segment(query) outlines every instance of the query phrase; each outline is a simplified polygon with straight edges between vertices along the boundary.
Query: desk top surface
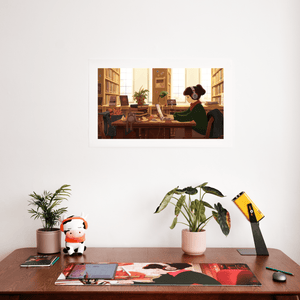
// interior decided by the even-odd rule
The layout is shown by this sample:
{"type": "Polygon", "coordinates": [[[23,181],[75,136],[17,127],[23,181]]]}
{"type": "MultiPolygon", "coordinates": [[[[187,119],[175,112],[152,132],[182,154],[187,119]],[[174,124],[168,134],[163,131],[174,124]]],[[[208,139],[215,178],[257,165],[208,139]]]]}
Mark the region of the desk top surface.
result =
{"type": "MultiPolygon", "coordinates": [[[[153,119],[149,121],[148,119],[143,121],[143,120],[135,122],[132,123],[133,126],[140,127],[191,127],[196,126],[196,121],[182,122],[175,121],[171,119],[169,120],[165,120],[161,121],[160,119],[155,119],[155,122],[153,119]]],[[[125,121],[121,120],[117,120],[117,121],[112,122],[112,125],[117,126],[121,126],[125,127],[127,124],[126,119],[125,121]]]]}
{"type": "Polygon", "coordinates": [[[87,248],[83,256],[68,256],[63,253],[59,254],[60,258],[54,266],[39,268],[21,268],[20,264],[24,262],[30,255],[37,255],[36,248],[24,248],[15,250],[8,256],[0,262],[0,294],[27,293],[84,293],[89,292],[122,293],[126,292],[131,293],[159,293],[174,294],[178,293],[193,294],[203,294],[207,293],[222,294],[243,294],[247,293],[256,294],[300,294],[300,266],[297,264],[281,251],[276,249],[269,249],[269,256],[241,256],[235,248],[208,248],[203,256],[191,256],[184,254],[180,248],[155,248],[87,248]],[[110,286],[55,286],[54,283],[66,264],[71,263],[82,263],[84,262],[174,262],[207,263],[244,263],[248,265],[257,278],[262,284],[262,286],[238,286],[216,286],[212,287],[208,286],[110,286]],[[272,279],[273,271],[267,270],[266,266],[290,272],[295,276],[287,276],[287,281],[283,283],[274,282],[272,279]]]}

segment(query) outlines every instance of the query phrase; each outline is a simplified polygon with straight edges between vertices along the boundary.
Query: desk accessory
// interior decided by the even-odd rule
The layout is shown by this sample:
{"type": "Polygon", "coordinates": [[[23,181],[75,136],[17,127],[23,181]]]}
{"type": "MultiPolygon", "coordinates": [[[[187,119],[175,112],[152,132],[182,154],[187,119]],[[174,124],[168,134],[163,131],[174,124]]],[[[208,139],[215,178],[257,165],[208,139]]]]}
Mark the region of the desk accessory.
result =
{"type": "Polygon", "coordinates": [[[177,99],[167,99],[167,106],[169,106],[173,107],[174,104],[176,106],[177,105],[176,100],[177,99]]]}
{"type": "Polygon", "coordinates": [[[131,273],[129,272],[122,266],[121,268],[122,268],[124,272],[125,270],[125,273],[129,276],[131,276],[131,273]]]}
{"type": "Polygon", "coordinates": [[[158,115],[161,121],[171,121],[171,118],[168,118],[164,117],[163,113],[161,109],[161,106],[158,104],[156,104],[156,108],[158,113],[158,115]]]}
{"type": "Polygon", "coordinates": [[[289,272],[283,271],[281,270],[268,267],[265,268],[271,270],[278,272],[279,272],[293,276],[294,276],[294,274],[289,272]]]}
{"type": "MultiPolygon", "coordinates": [[[[216,220],[225,236],[229,235],[230,229],[230,214],[219,202],[213,206],[203,200],[205,194],[211,194],[220,197],[224,197],[224,195],[217,189],[207,186],[207,182],[193,188],[194,187],[188,187],[183,189],[175,188],[167,193],[154,213],[159,213],[168,206],[169,202],[175,206],[175,217],[170,228],[173,229],[177,223],[181,223],[188,226],[188,232],[196,233],[194,238],[201,238],[199,233],[204,232],[204,228],[212,217],[216,220]],[[185,219],[186,223],[178,222],[178,218],[181,213],[185,219]],[[206,208],[212,209],[212,213],[208,218],[205,214],[206,208]],[[199,189],[199,199],[192,200],[190,196],[198,194],[198,187],[199,189]],[[186,201],[186,195],[188,195],[188,201],[186,201]],[[170,200],[175,199],[174,203],[170,200]]],[[[193,255],[200,255],[204,253],[206,246],[199,249],[190,248],[188,244],[184,243],[191,241],[190,238],[185,238],[186,231],[182,231],[182,248],[185,253],[193,255]]],[[[192,246],[193,243],[188,243],[192,246]]]]}
{"type": "Polygon", "coordinates": [[[39,228],[36,232],[37,248],[37,252],[43,254],[51,254],[60,252],[61,248],[61,233],[59,229],[54,227],[58,222],[61,215],[67,211],[67,207],[63,207],[56,209],[60,204],[70,196],[70,185],[63,185],[53,193],[46,191],[43,192],[43,194],[39,195],[34,192],[30,195],[29,205],[35,206],[35,208],[32,208],[28,211],[34,219],[40,218],[42,222],[43,228],[39,228]]]}
{"type": "Polygon", "coordinates": [[[269,254],[258,223],[264,216],[262,213],[253,202],[245,192],[241,192],[232,200],[242,212],[251,224],[253,236],[255,247],[255,249],[238,249],[238,252],[242,255],[249,255],[268,256],[269,254]]]}
{"type": "Polygon", "coordinates": [[[73,255],[77,253],[78,255],[82,255],[85,250],[86,250],[85,241],[85,232],[88,228],[88,224],[86,220],[86,216],[82,212],[80,216],[76,216],[72,215],[66,218],[64,214],[62,217],[62,222],[61,220],[60,230],[65,233],[65,243],[66,247],[63,250],[64,253],[68,253],[69,255],[73,255]]]}
{"type": "MultiPolygon", "coordinates": [[[[166,263],[158,262],[128,263],[118,263],[116,271],[112,279],[98,279],[95,277],[89,277],[85,276],[83,271],[79,268],[80,278],[70,275],[76,264],[71,264],[67,265],[57,279],[55,285],[107,285],[141,285],[160,286],[164,285],[179,286],[190,286],[196,284],[214,286],[260,286],[261,284],[250,269],[247,264],[233,264],[211,263],[192,263],[188,262],[182,263],[166,263]],[[129,277],[128,273],[132,274],[129,277]],[[124,270],[126,267],[126,273],[124,270]]],[[[102,263],[107,266],[114,265],[109,263],[102,263]]],[[[78,265],[83,268],[84,264],[78,265]]]]}
{"type": "Polygon", "coordinates": [[[158,104],[160,104],[164,105],[165,104],[164,100],[163,103],[160,103],[160,97],[162,99],[169,93],[166,91],[161,91],[158,97],[158,101],[157,99],[158,104]]]}
{"type": "Polygon", "coordinates": [[[285,282],[286,280],[286,275],[280,272],[276,272],[274,273],[273,274],[273,280],[276,281],[281,282],[285,282]]]}
{"type": "Polygon", "coordinates": [[[101,279],[106,280],[113,279],[115,276],[116,271],[118,266],[118,264],[112,264],[106,263],[104,264],[82,263],[80,264],[74,264],[72,268],[66,277],[66,279],[73,279],[90,280],[88,279],[99,280],[101,279]]]}
{"type": "Polygon", "coordinates": [[[55,263],[59,258],[58,256],[52,255],[32,255],[27,258],[25,262],[20,265],[22,267],[45,267],[50,266],[55,264],[55,263]]]}

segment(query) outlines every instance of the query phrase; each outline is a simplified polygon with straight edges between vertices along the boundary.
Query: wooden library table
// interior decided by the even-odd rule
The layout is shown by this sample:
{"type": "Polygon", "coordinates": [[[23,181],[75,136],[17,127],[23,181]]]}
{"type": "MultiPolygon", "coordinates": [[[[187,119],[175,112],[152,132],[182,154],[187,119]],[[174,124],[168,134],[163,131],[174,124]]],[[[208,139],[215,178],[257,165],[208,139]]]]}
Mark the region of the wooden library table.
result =
{"type": "MultiPolygon", "coordinates": [[[[192,127],[196,126],[196,123],[194,121],[188,122],[181,122],[169,120],[170,121],[140,121],[132,123],[132,129],[135,133],[135,138],[144,139],[153,138],[157,138],[170,139],[171,137],[172,130],[176,128],[184,128],[184,138],[189,139],[187,138],[192,138],[192,127]]],[[[111,123],[116,127],[117,132],[115,139],[122,139],[126,138],[126,121],[119,120],[111,123]]],[[[127,126],[130,128],[130,125],[127,126]]]]}
{"type": "Polygon", "coordinates": [[[269,256],[241,256],[235,248],[208,248],[203,256],[193,256],[185,255],[180,248],[87,248],[83,256],[70,256],[60,253],[60,258],[54,266],[38,268],[21,268],[20,265],[31,255],[37,255],[36,248],[25,248],[15,250],[0,263],[0,299],[58,299],[109,299],[144,299],[173,299],[204,299],[208,300],[217,299],[249,300],[260,299],[294,300],[299,299],[300,291],[300,267],[280,250],[269,249],[269,256]],[[171,262],[202,263],[244,263],[248,265],[262,285],[258,286],[160,286],[56,286],[54,283],[67,263],[82,263],[84,262],[171,262]],[[287,275],[287,281],[282,283],[272,281],[273,271],[267,270],[266,266],[292,272],[294,276],[287,275]]]}
{"type": "MultiPolygon", "coordinates": [[[[110,109],[119,108],[126,116],[129,110],[134,112],[138,109],[134,109],[129,106],[122,106],[118,105],[116,106],[102,105],[98,105],[98,112],[104,112],[110,109]]],[[[171,112],[178,112],[186,110],[191,106],[188,104],[177,104],[179,105],[167,106],[162,106],[162,109],[164,113],[168,114],[171,112]]],[[[207,114],[211,110],[215,109],[219,109],[224,115],[224,106],[219,104],[207,105],[204,102],[203,106],[207,114]]],[[[157,111],[155,105],[146,105],[144,109],[147,109],[149,114],[157,114],[157,111]]]]}

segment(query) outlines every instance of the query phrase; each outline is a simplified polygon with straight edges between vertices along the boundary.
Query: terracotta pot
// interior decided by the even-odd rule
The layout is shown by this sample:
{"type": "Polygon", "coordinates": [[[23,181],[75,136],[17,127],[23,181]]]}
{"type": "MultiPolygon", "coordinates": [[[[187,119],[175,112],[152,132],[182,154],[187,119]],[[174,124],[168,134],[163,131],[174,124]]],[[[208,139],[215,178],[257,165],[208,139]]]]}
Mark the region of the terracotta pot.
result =
{"type": "Polygon", "coordinates": [[[36,231],[37,251],[39,253],[44,254],[48,254],[57,253],[61,251],[61,232],[59,228],[54,228],[50,231],[46,231],[42,228],[36,231]]]}
{"type": "Polygon", "coordinates": [[[206,248],[206,232],[207,231],[203,230],[200,232],[190,232],[189,229],[183,229],[182,232],[182,249],[186,254],[191,255],[201,255],[205,252],[206,248]]]}

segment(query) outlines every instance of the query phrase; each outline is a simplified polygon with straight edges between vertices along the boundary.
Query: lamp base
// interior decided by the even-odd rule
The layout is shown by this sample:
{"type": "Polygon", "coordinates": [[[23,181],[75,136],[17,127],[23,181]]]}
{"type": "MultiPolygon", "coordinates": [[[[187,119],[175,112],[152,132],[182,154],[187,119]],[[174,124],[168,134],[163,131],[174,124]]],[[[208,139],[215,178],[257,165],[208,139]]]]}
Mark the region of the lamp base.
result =
{"type": "Polygon", "coordinates": [[[255,248],[249,248],[247,249],[237,249],[237,250],[240,254],[241,255],[256,256],[257,256],[257,253],[255,248]]]}

